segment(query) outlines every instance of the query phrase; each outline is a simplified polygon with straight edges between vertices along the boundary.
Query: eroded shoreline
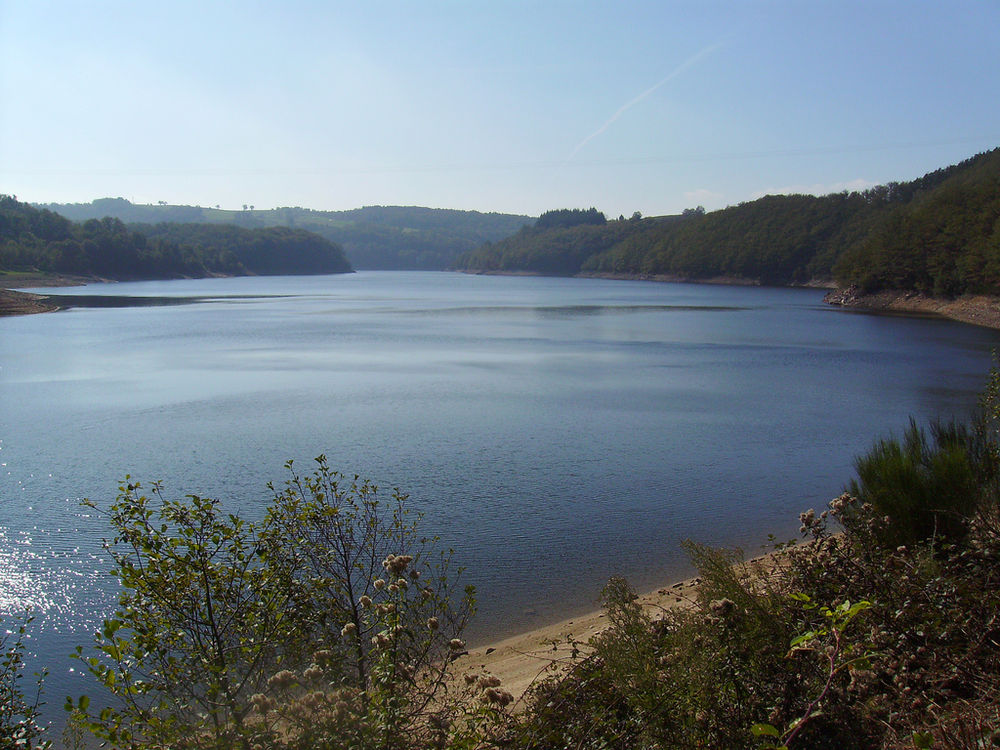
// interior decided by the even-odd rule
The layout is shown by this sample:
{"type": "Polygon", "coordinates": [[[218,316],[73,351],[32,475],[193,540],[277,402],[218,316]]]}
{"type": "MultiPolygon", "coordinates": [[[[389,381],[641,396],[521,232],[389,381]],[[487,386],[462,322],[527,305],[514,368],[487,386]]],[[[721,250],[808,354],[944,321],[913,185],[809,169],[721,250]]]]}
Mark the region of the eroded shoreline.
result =
{"type": "Polygon", "coordinates": [[[824,297],[824,303],[868,312],[897,313],[942,317],[964,323],[1000,330],[1000,297],[987,295],[965,295],[952,299],[937,298],[912,291],[883,291],[866,294],[854,287],[832,291],[824,297]]]}

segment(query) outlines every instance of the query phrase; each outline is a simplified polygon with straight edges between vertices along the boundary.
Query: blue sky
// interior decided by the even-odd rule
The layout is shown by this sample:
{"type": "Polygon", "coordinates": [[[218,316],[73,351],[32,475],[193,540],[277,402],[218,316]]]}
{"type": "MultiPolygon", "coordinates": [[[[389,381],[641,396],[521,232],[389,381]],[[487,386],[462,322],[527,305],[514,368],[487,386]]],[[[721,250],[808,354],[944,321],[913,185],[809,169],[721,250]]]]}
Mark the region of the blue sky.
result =
{"type": "Polygon", "coordinates": [[[373,204],[430,206],[532,214],[553,208],[594,206],[612,216],[670,214],[701,204],[711,210],[776,192],[830,192],[913,178],[1000,144],[1000,1],[849,0],[544,2],[464,1],[268,2],[47,2],[43,0],[0,0],[0,191],[33,202],[80,202],[111,195],[145,203],[344,209],[373,204]]]}

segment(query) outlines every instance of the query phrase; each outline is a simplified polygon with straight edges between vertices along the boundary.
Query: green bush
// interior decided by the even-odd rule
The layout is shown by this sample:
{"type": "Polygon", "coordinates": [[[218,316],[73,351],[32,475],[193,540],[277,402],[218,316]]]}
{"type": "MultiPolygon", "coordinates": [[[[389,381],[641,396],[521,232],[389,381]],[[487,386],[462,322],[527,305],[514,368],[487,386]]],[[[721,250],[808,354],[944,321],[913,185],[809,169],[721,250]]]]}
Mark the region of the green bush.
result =
{"type": "Polygon", "coordinates": [[[473,606],[471,588],[461,600],[451,595],[450,553],[432,555],[431,540],[421,539],[406,516],[405,495],[395,491],[386,503],[374,485],[331,472],[322,455],[313,474],[303,478],[293,473],[261,522],[254,524],[222,511],[219,501],[191,495],[182,500],[167,500],[157,483],[148,497],[128,478],[106,514],[116,536],[107,545],[122,589],[118,609],[97,634],[96,654],[76,653],[116,701],[97,711],[86,696],[66,702],[74,721],[116,747],[227,748],[381,748],[388,750],[431,746],[447,734],[456,707],[440,697],[453,655],[464,647],[459,637],[473,606]]]}
{"type": "Polygon", "coordinates": [[[930,426],[930,436],[911,419],[901,441],[891,437],[878,440],[868,453],[855,459],[857,478],[850,483],[850,493],[888,517],[889,523],[882,533],[884,544],[892,546],[909,544],[933,538],[959,542],[968,532],[968,522],[975,510],[980,492],[980,474],[973,446],[973,436],[967,428],[959,424],[934,422],[930,426]]]}
{"type": "Polygon", "coordinates": [[[27,611],[18,621],[6,623],[0,618],[0,666],[0,750],[30,750],[34,748],[44,749],[50,747],[50,743],[43,738],[45,727],[39,723],[42,685],[46,672],[36,673],[34,695],[26,692],[23,684],[24,676],[24,657],[25,641],[32,618],[27,611]]]}

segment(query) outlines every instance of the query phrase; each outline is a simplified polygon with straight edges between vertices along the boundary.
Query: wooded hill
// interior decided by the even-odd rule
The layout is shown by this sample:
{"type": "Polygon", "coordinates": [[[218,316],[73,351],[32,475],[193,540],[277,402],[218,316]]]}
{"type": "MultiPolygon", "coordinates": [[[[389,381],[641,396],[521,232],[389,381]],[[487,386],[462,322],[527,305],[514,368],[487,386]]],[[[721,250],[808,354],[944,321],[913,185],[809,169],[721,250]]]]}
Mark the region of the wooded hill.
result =
{"type": "Polygon", "coordinates": [[[297,207],[257,210],[251,207],[236,211],[189,206],[134,204],[122,198],[103,198],[84,204],[38,204],[37,208],[45,208],[75,221],[111,216],[129,224],[194,223],[233,225],[244,228],[284,227],[308,230],[342,246],[352,265],[357,269],[442,270],[452,266],[458,256],[488,241],[495,241],[514,233],[521,227],[534,221],[532,217],[495,213],[417,207],[371,206],[345,211],[318,211],[297,207]]]}
{"type": "Polygon", "coordinates": [[[278,227],[252,230],[234,227],[168,225],[148,226],[145,232],[126,226],[120,219],[109,217],[88,219],[79,224],[49,210],[35,208],[10,196],[0,195],[0,271],[29,271],[99,277],[118,280],[258,274],[318,274],[351,272],[351,267],[339,246],[315,234],[303,230],[278,227]]]}
{"type": "Polygon", "coordinates": [[[864,290],[911,289],[935,295],[956,295],[966,292],[1000,292],[1000,149],[993,150],[909,182],[888,184],[860,192],[833,194],[821,197],[806,195],[773,195],[710,213],[695,209],[678,216],[580,223],[564,210],[543,214],[537,224],[497,243],[487,243],[457,259],[456,268],[472,271],[516,271],[563,275],[601,273],[650,277],[659,275],[694,280],[725,278],[774,285],[837,281],[841,286],[858,285],[864,290]]]}

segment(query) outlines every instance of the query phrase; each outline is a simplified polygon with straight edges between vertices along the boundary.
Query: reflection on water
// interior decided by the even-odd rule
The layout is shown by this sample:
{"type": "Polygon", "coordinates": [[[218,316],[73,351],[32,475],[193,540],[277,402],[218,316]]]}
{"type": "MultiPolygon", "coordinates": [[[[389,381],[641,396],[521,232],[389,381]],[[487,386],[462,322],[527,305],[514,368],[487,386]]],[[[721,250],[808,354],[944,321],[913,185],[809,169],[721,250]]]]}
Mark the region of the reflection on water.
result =
{"type": "Polygon", "coordinates": [[[94,582],[108,575],[108,566],[104,556],[96,552],[83,540],[72,546],[67,530],[56,528],[51,531],[37,529],[21,530],[0,527],[0,613],[6,615],[29,611],[40,627],[58,632],[79,630],[84,626],[89,630],[99,622],[94,605],[107,605],[109,597],[95,595],[94,582]]]}
{"type": "Polygon", "coordinates": [[[56,314],[0,319],[0,614],[30,606],[38,616],[31,647],[49,668],[54,717],[62,695],[90,690],[65,656],[88,637],[114,600],[103,519],[80,508],[85,496],[107,507],[126,473],[145,483],[163,479],[168,495],[218,496],[229,510],[257,518],[268,501],[267,481],[281,482],[286,459],[307,470],[310,457],[326,452],[332,467],[408,491],[428,533],[440,534],[479,591],[479,611],[470,638],[479,641],[592,608],[607,577],[622,573],[641,589],[690,572],[678,543],[686,538],[756,550],[769,533],[792,537],[800,510],[821,507],[850,477],[852,459],[878,434],[933,415],[964,417],[983,382],[997,333],[943,321],[847,314],[821,304],[822,292],[576,279],[510,278],[456,274],[371,272],[327,277],[275,277],[119,284],[61,292],[76,298],[170,299],[173,305],[79,307],[56,314]]]}

